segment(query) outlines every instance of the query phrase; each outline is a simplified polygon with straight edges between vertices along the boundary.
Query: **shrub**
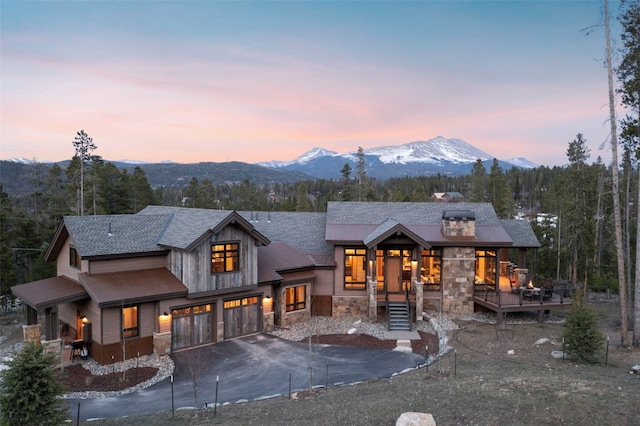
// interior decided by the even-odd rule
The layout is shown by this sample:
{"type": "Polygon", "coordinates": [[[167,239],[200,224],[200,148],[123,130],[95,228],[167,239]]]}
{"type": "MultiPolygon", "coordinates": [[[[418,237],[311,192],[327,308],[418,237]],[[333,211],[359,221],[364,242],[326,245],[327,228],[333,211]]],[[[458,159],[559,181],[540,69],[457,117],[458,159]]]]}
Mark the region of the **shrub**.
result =
{"type": "Polygon", "coordinates": [[[582,304],[582,298],[580,294],[576,294],[569,315],[567,316],[565,328],[563,335],[565,346],[565,350],[569,357],[578,361],[590,363],[594,363],[598,361],[598,353],[602,348],[604,338],[597,325],[597,320],[594,312],[582,304]]]}
{"type": "Polygon", "coordinates": [[[588,286],[591,291],[598,292],[606,292],[607,290],[613,293],[618,293],[618,281],[615,277],[600,276],[592,277],[589,282],[588,286]]]}
{"type": "Polygon", "coordinates": [[[44,347],[37,343],[27,343],[14,359],[6,364],[10,367],[0,373],[0,425],[60,425],[68,418],[66,407],[58,396],[63,393],[63,388],[58,376],[58,370],[54,369],[55,354],[45,352],[44,347]]]}

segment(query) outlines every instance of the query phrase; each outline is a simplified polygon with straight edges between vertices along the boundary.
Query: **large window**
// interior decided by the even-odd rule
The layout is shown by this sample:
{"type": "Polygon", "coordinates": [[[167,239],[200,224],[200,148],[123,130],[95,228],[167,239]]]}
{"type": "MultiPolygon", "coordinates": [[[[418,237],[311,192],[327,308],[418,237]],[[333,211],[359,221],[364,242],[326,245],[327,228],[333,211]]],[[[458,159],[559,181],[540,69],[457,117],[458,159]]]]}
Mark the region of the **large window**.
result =
{"type": "Polygon", "coordinates": [[[81,269],[81,260],[80,256],[78,252],[74,247],[70,247],[69,254],[69,262],[70,266],[79,269],[81,269]]]}
{"type": "Polygon", "coordinates": [[[440,290],[441,279],[441,275],[442,253],[441,249],[430,249],[428,250],[423,250],[421,254],[420,277],[421,280],[424,284],[424,289],[428,291],[440,290]]]}
{"type": "Polygon", "coordinates": [[[286,300],[286,312],[289,312],[298,310],[305,309],[306,305],[306,285],[299,285],[301,286],[290,287],[286,288],[285,296],[286,300]]]}
{"type": "Polygon", "coordinates": [[[344,262],[345,266],[344,273],[344,283],[345,289],[366,289],[366,248],[346,248],[344,254],[344,262]]]}
{"type": "Polygon", "coordinates": [[[212,245],[212,273],[218,273],[235,271],[239,270],[239,243],[227,243],[225,244],[216,244],[212,245]]]}
{"type": "Polygon", "coordinates": [[[123,339],[139,336],[139,329],[138,306],[132,306],[128,307],[122,307],[122,335],[123,339]]]}
{"type": "Polygon", "coordinates": [[[495,285],[495,283],[497,272],[497,258],[495,250],[476,250],[476,257],[475,280],[476,284],[482,284],[495,285]]]}

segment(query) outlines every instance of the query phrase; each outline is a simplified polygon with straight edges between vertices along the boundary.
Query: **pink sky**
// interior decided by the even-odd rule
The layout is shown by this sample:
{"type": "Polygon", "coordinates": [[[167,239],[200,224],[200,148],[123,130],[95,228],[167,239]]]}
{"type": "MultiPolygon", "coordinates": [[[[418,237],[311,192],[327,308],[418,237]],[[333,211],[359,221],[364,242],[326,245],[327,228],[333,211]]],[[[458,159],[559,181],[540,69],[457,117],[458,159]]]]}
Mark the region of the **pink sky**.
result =
{"type": "MultiPolygon", "coordinates": [[[[597,149],[608,137],[606,71],[600,63],[605,41],[602,32],[586,36],[579,29],[599,23],[599,5],[591,1],[557,4],[552,2],[511,4],[494,11],[495,28],[475,27],[471,14],[483,17],[490,12],[470,3],[365,3],[342,5],[338,3],[194,3],[184,10],[177,4],[155,3],[154,14],[164,7],[172,9],[156,16],[157,24],[136,24],[135,17],[149,12],[143,3],[79,4],[72,2],[38,3],[51,11],[34,17],[31,4],[3,4],[2,19],[1,108],[0,159],[21,157],[43,161],[57,161],[72,158],[75,133],[84,128],[99,148],[93,153],[109,160],[132,159],[148,161],[199,162],[290,160],[317,146],[343,153],[441,136],[461,139],[502,160],[521,156],[542,165],[565,165],[567,144],[581,131],[591,146],[592,160],[610,153],[597,149]],[[90,17],[93,21],[82,31],[75,31],[72,21],[90,17]],[[246,11],[263,8],[263,20],[255,21],[246,11]],[[219,16],[219,25],[197,19],[195,15],[219,16]],[[548,12],[561,13],[566,20],[547,19],[548,12]],[[397,27],[392,17],[403,16],[405,28],[397,27]],[[132,23],[117,21],[119,14],[128,14],[132,23]],[[424,15],[426,23],[410,18],[419,12],[424,15]],[[340,15],[343,19],[336,24],[330,18],[340,15]],[[324,13],[313,13],[322,4],[324,13]],[[441,13],[451,20],[443,23],[441,13]]],[[[485,9],[498,7],[492,3],[484,3],[485,9]]]]}

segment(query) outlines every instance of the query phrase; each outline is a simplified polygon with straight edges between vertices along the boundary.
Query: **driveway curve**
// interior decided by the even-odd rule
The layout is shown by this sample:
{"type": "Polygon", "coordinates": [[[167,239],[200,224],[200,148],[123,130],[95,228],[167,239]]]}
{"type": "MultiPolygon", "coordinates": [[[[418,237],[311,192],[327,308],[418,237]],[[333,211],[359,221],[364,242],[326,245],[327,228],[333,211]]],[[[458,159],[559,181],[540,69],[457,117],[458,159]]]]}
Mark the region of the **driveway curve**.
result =
{"type": "Polygon", "coordinates": [[[169,378],[148,388],[122,396],[94,399],[68,400],[71,418],[77,421],[78,403],[80,403],[80,420],[131,416],[171,410],[173,392],[173,406],[176,410],[180,408],[212,406],[216,400],[217,386],[217,404],[244,402],[280,396],[301,390],[309,389],[310,385],[320,387],[354,383],[379,378],[388,378],[407,369],[412,369],[424,364],[424,357],[409,352],[331,345],[312,345],[310,352],[308,344],[288,341],[267,334],[258,334],[172,354],[176,366],[172,384],[169,378]],[[197,386],[197,401],[194,396],[193,381],[195,375],[197,386]]]}

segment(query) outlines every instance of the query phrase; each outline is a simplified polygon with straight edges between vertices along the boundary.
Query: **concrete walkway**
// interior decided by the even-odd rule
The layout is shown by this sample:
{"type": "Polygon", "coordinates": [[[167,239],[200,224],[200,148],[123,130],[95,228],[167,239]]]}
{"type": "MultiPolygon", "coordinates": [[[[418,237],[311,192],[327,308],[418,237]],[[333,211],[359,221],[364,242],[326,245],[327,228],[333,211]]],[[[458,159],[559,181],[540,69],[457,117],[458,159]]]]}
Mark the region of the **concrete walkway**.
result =
{"type": "Polygon", "coordinates": [[[172,394],[175,408],[212,406],[215,402],[216,385],[218,389],[218,404],[243,402],[288,395],[290,391],[309,389],[310,385],[316,387],[334,386],[379,378],[388,378],[405,370],[415,368],[424,364],[424,357],[405,351],[395,351],[332,345],[313,345],[311,354],[308,344],[280,339],[270,335],[259,334],[173,354],[176,365],[173,384],[167,379],[146,389],[118,397],[81,400],[68,400],[70,418],[77,421],[78,403],[80,411],[80,420],[129,416],[172,410],[172,394]],[[197,401],[194,397],[192,371],[197,378],[197,401]]]}

